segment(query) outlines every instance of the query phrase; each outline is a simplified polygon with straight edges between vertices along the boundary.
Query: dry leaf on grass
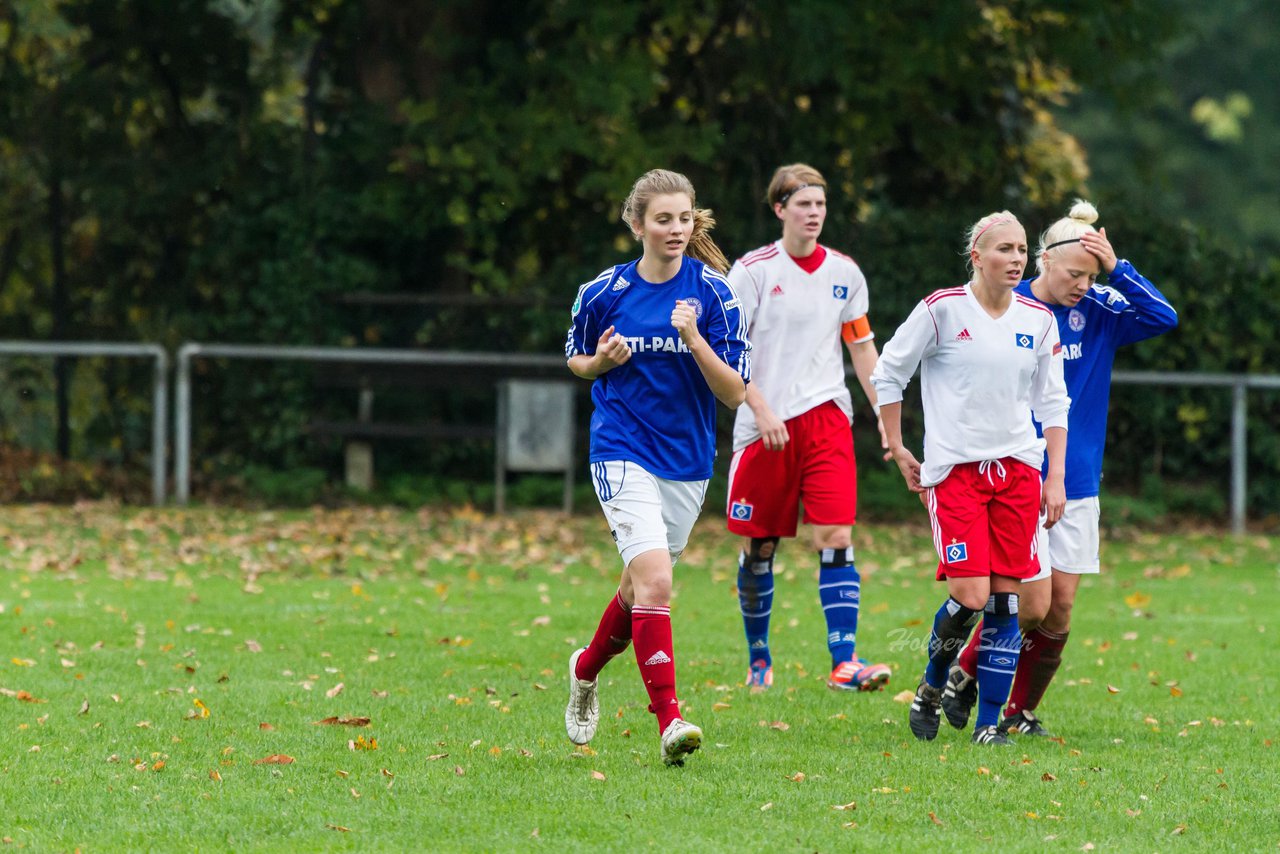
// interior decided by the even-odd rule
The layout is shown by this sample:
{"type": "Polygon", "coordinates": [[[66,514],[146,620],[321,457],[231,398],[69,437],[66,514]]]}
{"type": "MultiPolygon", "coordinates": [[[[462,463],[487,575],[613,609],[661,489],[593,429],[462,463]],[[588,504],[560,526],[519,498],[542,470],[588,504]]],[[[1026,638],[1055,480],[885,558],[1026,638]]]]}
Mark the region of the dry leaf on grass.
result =
{"type": "Polygon", "coordinates": [[[928,816],[932,823],[938,826],[943,826],[943,822],[939,819],[933,811],[928,812],[928,816]]]}
{"type": "Polygon", "coordinates": [[[795,772],[794,774],[786,777],[787,780],[798,783],[802,782],[806,779],[806,775],[802,772],[795,772]]]}
{"type": "Polygon", "coordinates": [[[253,765],[285,765],[295,763],[295,758],[284,754],[273,754],[271,755],[254,761],[253,765]]]}
{"type": "Polygon", "coordinates": [[[594,780],[603,781],[607,779],[605,774],[596,770],[591,771],[591,776],[594,780]]]}
{"type": "Polygon", "coordinates": [[[915,697],[915,692],[910,690],[904,690],[894,695],[893,700],[896,702],[907,704],[911,703],[915,697]]]}
{"type": "Polygon", "coordinates": [[[833,805],[832,809],[836,810],[845,811],[852,810],[856,809],[856,801],[852,801],[845,804],[839,805],[833,805]]]}
{"type": "Polygon", "coordinates": [[[222,778],[221,774],[215,769],[211,769],[208,773],[209,779],[216,782],[221,782],[222,778]]]}
{"type": "Polygon", "coordinates": [[[335,825],[326,823],[325,827],[332,830],[345,833],[350,832],[350,828],[343,826],[339,825],[335,825]]]}
{"type": "Polygon", "coordinates": [[[428,761],[436,761],[440,759],[448,757],[450,755],[447,753],[430,754],[427,758],[428,761]]]}
{"type": "Polygon", "coordinates": [[[370,718],[366,717],[350,717],[350,718],[334,716],[330,716],[323,719],[312,722],[312,725],[330,725],[341,726],[364,727],[370,725],[370,718]]]}
{"type": "Polygon", "coordinates": [[[330,698],[334,698],[343,691],[345,687],[344,683],[340,682],[326,692],[326,697],[330,698]]]}

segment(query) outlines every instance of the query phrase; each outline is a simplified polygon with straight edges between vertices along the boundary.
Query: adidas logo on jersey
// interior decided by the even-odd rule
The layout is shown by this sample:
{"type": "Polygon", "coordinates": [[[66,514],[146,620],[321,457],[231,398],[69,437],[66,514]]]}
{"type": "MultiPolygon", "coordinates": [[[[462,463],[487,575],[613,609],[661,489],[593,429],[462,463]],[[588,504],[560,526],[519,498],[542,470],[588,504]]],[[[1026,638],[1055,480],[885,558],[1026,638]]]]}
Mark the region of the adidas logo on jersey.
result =
{"type": "Polygon", "coordinates": [[[671,663],[672,659],[662,650],[656,652],[645,662],[645,666],[650,666],[671,663]]]}
{"type": "Polygon", "coordinates": [[[965,342],[973,340],[973,339],[967,328],[963,328],[960,333],[956,335],[954,340],[959,341],[965,341],[965,342]]]}
{"type": "Polygon", "coordinates": [[[770,297],[776,297],[783,296],[784,292],[781,284],[776,284],[770,293],[770,297]]]}

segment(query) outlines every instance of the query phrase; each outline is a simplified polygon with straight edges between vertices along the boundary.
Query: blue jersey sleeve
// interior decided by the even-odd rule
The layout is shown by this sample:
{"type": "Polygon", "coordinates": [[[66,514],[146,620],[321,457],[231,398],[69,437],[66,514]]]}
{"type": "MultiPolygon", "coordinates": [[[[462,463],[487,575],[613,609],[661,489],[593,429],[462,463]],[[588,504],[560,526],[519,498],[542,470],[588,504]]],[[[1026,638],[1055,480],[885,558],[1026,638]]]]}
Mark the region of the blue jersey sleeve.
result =
{"type": "Polygon", "coordinates": [[[572,320],[566,337],[565,356],[568,359],[576,355],[594,355],[599,336],[603,330],[598,322],[597,300],[607,289],[617,268],[611,266],[591,281],[580,286],[571,310],[572,320]]]}
{"type": "Polygon", "coordinates": [[[708,268],[702,273],[708,296],[704,310],[705,327],[703,334],[712,349],[722,361],[735,369],[745,382],[749,382],[751,375],[751,349],[746,330],[746,317],[740,301],[726,279],[708,268]]]}
{"type": "Polygon", "coordinates": [[[1116,329],[1116,345],[1120,346],[1151,338],[1175,328],[1178,324],[1178,313],[1159,290],[1127,261],[1122,259],[1108,276],[1108,287],[1118,291],[1129,305],[1118,315],[1116,329]]]}

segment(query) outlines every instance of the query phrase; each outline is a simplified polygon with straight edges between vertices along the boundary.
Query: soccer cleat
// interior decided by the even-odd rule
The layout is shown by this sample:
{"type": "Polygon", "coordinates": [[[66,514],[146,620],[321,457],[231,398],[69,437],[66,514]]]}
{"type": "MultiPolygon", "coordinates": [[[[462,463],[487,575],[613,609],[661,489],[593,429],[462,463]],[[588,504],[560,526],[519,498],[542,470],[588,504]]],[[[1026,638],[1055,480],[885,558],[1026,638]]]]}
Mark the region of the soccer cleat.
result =
{"type": "Polygon", "coordinates": [[[588,744],[595,734],[599,721],[598,682],[576,678],[576,665],[585,648],[574,651],[569,660],[569,699],[565,712],[565,723],[568,736],[573,743],[580,745],[588,744]]]}
{"type": "Polygon", "coordinates": [[[762,659],[751,662],[746,684],[752,693],[768,690],[773,685],[773,676],[771,664],[762,659]]]}
{"type": "Polygon", "coordinates": [[[974,731],[971,739],[974,744],[1008,745],[1013,744],[1004,732],[994,725],[989,725],[976,728],[974,731]]]}
{"type": "Polygon", "coordinates": [[[1012,715],[1004,717],[998,728],[1003,733],[1015,733],[1034,736],[1051,737],[1050,733],[1046,730],[1036,715],[1031,711],[1024,709],[1012,715]]]}
{"type": "Polygon", "coordinates": [[[963,729],[967,724],[973,707],[977,700],[977,683],[976,678],[965,673],[958,663],[953,663],[949,670],[947,679],[942,692],[941,707],[950,725],[957,729],[963,729]]]}
{"type": "Polygon", "coordinates": [[[863,691],[873,691],[880,690],[890,681],[891,669],[885,664],[872,664],[858,657],[852,661],[842,662],[833,669],[827,680],[828,687],[834,690],[863,691]]]}
{"type": "Polygon", "coordinates": [[[909,724],[912,734],[919,740],[933,740],[938,733],[940,712],[940,689],[931,686],[922,678],[910,707],[909,724]]]}
{"type": "Polygon", "coordinates": [[[661,753],[663,764],[670,766],[682,766],[687,755],[699,749],[702,737],[702,730],[695,725],[677,717],[671,721],[661,735],[661,753]]]}

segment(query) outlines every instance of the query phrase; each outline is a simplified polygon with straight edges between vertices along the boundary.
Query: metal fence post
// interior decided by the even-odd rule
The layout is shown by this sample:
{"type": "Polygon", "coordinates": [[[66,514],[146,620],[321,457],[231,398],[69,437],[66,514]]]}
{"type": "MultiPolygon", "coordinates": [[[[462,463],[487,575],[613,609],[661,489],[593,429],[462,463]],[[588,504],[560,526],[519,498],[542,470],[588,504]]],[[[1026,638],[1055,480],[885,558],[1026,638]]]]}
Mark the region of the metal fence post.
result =
{"type": "Polygon", "coordinates": [[[1245,380],[1239,380],[1233,386],[1231,433],[1232,458],[1231,463],[1231,526],[1233,535],[1244,534],[1245,526],[1247,487],[1247,390],[1245,380]]]}
{"type": "Polygon", "coordinates": [[[199,344],[185,344],[178,350],[176,365],[175,412],[174,430],[175,434],[174,465],[175,499],[178,504],[184,506],[188,503],[190,495],[191,404],[191,359],[200,349],[199,344]]]}

